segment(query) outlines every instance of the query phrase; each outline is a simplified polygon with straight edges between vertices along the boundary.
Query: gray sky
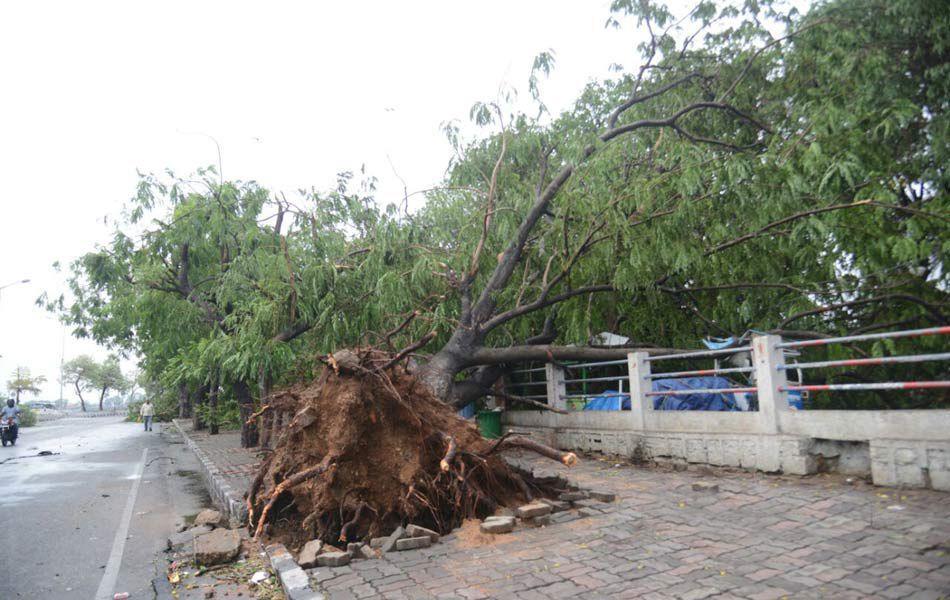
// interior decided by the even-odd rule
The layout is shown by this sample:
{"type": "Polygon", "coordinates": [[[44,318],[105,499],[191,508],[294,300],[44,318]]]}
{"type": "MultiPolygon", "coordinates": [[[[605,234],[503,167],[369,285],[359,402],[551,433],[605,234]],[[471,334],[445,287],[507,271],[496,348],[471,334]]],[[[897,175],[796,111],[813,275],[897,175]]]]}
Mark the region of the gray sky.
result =
{"type": "MultiPolygon", "coordinates": [[[[553,112],[567,107],[588,80],[606,77],[610,63],[637,66],[634,29],[604,30],[610,0],[517,0],[382,2],[33,2],[0,3],[0,257],[0,285],[30,277],[30,284],[11,286],[0,293],[0,374],[4,384],[17,364],[49,378],[41,399],[56,399],[64,328],[32,303],[43,290],[55,296],[64,290],[64,276],[51,269],[53,261],[68,263],[109,236],[103,217],[116,212],[135,190],[136,172],[171,168],[183,174],[218,161],[211,135],[221,143],[224,175],[234,179],[254,179],[275,191],[330,187],[338,170],[365,168],[380,179],[380,202],[401,198],[402,186],[393,167],[412,191],[428,187],[440,180],[452,152],[439,127],[452,118],[465,121],[474,101],[494,100],[501,85],[514,86],[526,102],[530,65],[537,52],[552,48],[558,60],[554,73],[542,86],[543,97],[553,112]]],[[[90,342],[65,339],[65,360],[81,353],[106,354],[90,342]]]]}

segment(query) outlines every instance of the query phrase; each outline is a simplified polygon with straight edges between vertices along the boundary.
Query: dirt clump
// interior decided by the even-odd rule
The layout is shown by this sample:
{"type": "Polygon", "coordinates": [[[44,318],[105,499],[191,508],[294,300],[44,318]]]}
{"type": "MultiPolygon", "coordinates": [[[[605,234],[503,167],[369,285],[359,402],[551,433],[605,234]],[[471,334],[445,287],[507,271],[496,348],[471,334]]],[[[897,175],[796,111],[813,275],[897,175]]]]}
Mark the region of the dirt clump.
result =
{"type": "Polygon", "coordinates": [[[415,523],[445,534],[469,518],[483,518],[502,506],[515,506],[539,497],[551,497],[562,491],[510,467],[500,454],[508,447],[529,449],[570,465],[577,460],[572,453],[562,453],[521,437],[507,435],[498,440],[483,439],[474,425],[458,417],[453,408],[438,399],[401,365],[393,365],[389,355],[373,350],[347,351],[340,363],[332,359],[317,380],[286,388],[271,395],[268,406],[293,418],[281,426],[272,452],[265,458],[247,496],[250,531],[295,547],[316,538],[328,543],[348,542],[384,536],[400,525],[415,523]]]}

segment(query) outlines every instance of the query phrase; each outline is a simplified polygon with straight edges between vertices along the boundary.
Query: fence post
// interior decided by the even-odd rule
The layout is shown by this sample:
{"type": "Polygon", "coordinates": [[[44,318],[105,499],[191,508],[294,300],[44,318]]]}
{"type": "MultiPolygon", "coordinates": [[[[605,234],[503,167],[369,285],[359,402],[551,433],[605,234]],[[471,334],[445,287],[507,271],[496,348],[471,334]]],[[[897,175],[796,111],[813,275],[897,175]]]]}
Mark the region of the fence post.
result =
{"type": "Polygon", "coordinates": [[[631,403],[634,425],[638,430],[645,431],[647,422],[646,411],[653,411],[652,397],[645,395],[652,390],[651,368],[648,352],[635,352],[627,354],[629,384],[631,403]]]}
{"type": "Polygon", "coordinates": [[[788,409],[788,393],[779,389],[787,384],[785,371],[778,368],[784,361],[782,349],[778,347],[782,337],[773,335],[753,336],[752,345],[753,363],[759,408],[760,422],[764,433],[778,433],[780,429],[780,414],[788,409]]]}
{"type": "Polygon", "coordinates": [[[564,369],[558,365],[551,363],[546,363],[545,367],[545,371],[547,386],[547,397],[548,405],[554,408],[565,410],[567,409],[565,374],[564,369]]]}

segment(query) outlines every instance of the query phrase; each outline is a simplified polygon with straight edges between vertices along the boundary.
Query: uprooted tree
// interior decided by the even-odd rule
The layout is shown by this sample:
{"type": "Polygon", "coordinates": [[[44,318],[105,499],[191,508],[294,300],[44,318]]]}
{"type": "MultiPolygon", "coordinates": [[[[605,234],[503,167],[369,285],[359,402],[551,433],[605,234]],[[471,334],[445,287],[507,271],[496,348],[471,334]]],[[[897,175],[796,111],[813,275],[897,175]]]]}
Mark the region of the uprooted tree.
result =
{"type": "MultiPolygon", "coordinates": [[[[327,539],[373,534],[398,521],[417,517],[443,529],[501,503],[551,491],[545,483],[511,471],[496,455],[505,445],[519,445],[564,460],[557,451],[510,438],[496,446],[453,417],[453,408],[497,391],[492,387],[514,363],[615,357],[630,349],[589,347],[592,332],[607,330],[625,334],[642,347],[686,346],[701,335],[735,334],[753,328],[806,337],[946,322],[947,196],[947,17],[939,2],[831,2],[802,15],[778,13],[769,2],[718,7],[702,1],[684,16],[646,2],[617,2],[610,25],[633,18],[645,36],[641,66],[611,81],[588,85],[574,107],[554,119],[510,113],[503,100],[473,107],[473,121],[496,132],[466,144],[455,126],[446,127],[457,153],[444,185],[426,193],[424,206],[408,211],[408,197],[381,209],[373,197],[373,184],[343,173],[331,193],[306,192],[291,200],[250,183],[226,182],[212,169],[192,179],[146,176],[128,212],[129,228],[73,266],[71,305],[57,304],[78,333],[143,357],[143,370],[179,399],[183,415],[198,402],[239,404],[245,445],[254,445],[262,420],[274,448],[249,495],[254,528],[315,533],[327,539]]],[[[538,99],[538,75],[551,67],[552,56],[537,59],[529,88],[538,99]]]]}

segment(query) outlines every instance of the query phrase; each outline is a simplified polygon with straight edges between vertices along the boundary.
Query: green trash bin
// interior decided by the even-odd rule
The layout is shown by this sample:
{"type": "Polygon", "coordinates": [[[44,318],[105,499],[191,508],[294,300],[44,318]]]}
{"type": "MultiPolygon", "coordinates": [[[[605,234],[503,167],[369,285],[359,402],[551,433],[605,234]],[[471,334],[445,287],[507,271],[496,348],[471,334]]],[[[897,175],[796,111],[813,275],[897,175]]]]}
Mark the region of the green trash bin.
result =
{"type": "Polygon", "coordinates": [[[496,439],[500,437],[502,433],[501,418],[501,412],[491,411],[479,411],[477,415],[477,421],[481,435],[486,438],[491,439],[496,439]]]}

